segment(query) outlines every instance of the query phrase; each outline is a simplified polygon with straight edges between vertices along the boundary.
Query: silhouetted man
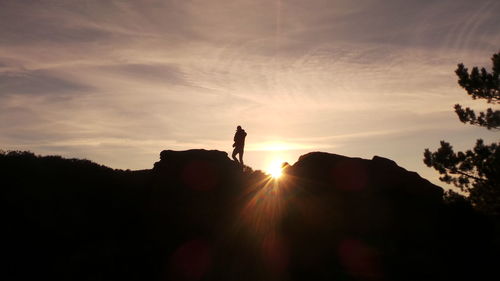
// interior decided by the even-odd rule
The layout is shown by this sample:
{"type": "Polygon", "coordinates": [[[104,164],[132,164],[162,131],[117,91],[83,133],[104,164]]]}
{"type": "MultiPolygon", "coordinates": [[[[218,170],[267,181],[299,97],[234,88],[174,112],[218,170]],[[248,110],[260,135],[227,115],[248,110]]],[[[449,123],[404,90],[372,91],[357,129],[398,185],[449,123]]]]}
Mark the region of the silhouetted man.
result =
{"type": "Polygon", "coordinates": [[[239,154],[239,162],[243,167],[243,157],[245,141],[245,136],[246,138],[247,134],[241,127],[242,126],[238,126],[236,132],[234,136],[234,143],[233,145],[234,149],[232,155],[233,160],[237,162],[236,155],[239,154]]]}

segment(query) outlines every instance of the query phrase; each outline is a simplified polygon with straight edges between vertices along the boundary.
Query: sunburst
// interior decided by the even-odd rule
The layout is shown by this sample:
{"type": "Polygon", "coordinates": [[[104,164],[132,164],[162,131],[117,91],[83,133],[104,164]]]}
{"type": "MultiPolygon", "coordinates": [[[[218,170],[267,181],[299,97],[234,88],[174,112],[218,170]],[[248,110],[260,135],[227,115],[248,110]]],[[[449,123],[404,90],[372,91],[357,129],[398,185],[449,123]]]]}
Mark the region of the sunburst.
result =
{"type": "Polygon", "coordinates": [[[284,163],[280,160],[273,160],[269,165],[266,170],[266,171],[272,178],[277,179],[281,177],[282,175],[282,163],[284,163]]]}

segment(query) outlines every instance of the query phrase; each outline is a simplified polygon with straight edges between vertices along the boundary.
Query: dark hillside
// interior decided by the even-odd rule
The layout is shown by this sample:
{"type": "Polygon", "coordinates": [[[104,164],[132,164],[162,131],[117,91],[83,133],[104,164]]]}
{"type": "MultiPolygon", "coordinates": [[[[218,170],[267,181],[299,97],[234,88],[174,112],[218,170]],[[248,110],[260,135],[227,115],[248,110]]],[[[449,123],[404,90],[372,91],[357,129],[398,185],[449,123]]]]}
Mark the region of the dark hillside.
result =
{"type": "Polygon", "coordinates": [[[378,157],[369,160],[317,152],[304,155],[293,166],[286,166],[282,178],[276,181],[259,171],[242,171],[224,152],[200,150],[178,151],[164,150],[151,170],[133,171],[114,170],[86,160],[66,159],[55,156],[40,157],[28,152],[12,152],[0,154],[0,168],[2,181],[1,196],[5,237],[2,241],[2,253],[5,269],[1,272],[3,280],[49,279],[54,280],[449,280],[456,279],[489,280],[497,260],[497,247],[494,243],[495,233],[488,218],[476,213],[468,205],[446,204],[442,201],[442,190],[416,174],[405,170],[389,159],[378,157]]]}
{"type": "Polygon", "coordinates": [[[53,279],[106,279],[110,274],[117,278],[131,278],[123,268],[129,267],[133,268],[143,263],[144,250],[138,242],[144,240],[144,205],[149,195],[148,186],[150,179],[150,171],[135,172],[114,170],[94,163],[87,160],[65,159],[55,156],[39,157],[27,152],[13,152],[0,156],[0,169],[2,173],[2,206],[7,210],[3,213],[6,221],[5,228],[6,237],[3,241],[2,253],[7,261],[5,273],[10,277],[4,280],[25,280],[42,276],[49,276],[53,279]]]}

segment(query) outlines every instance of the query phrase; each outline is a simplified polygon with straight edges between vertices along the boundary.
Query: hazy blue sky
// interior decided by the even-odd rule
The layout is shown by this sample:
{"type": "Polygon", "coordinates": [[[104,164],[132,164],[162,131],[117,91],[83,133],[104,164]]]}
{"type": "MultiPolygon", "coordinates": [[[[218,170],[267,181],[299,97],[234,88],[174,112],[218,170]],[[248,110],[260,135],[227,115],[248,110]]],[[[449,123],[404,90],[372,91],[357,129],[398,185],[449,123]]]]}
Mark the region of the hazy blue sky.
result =
{"type": "Polygon", "coordinates": [[[479,136],[490,142],[498,140],[498,134],[459,123],[452,106],[457,102],[485,109],[485,102],[473,102],[457,84],[454,72],[457,63],[491,67],[491,54],[500,51],[500,1],[494,0],[317,0],[227,0],[67,1],[46,0],[34,1],[0,0],[0,149],[30,150],[38,154],[52,154],[89,159],[112,167],[136,169],[151,168],[163,149],[181,150],[195,148],[216,149],[231,152],[232,138],[237,124],[248,131],[245,159],[252,168],[263,169],[274,157],[294,163],[298,156],[310,151],[321,151],[366,158],[376,155],[387,157],[437,183],[437,174],[422,163],[422,153],[425,147],[435,149],[441,139],[449,140],[457,149],[471,148],[479,136]]]}

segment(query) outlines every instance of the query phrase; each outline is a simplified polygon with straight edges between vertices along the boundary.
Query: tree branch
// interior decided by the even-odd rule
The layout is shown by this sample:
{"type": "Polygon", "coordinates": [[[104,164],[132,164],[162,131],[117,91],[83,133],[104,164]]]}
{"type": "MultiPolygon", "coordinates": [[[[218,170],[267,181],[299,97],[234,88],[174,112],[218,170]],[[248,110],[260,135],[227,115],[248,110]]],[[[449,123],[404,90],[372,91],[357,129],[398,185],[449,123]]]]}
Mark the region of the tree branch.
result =
{"type": "Polygon", "coordinates": [[[450,171],[450,173],[455,174],[459,174],[473,179],[477,181],[481,181],[484,182],[485,180],[485,179],[465,173],[457,170],[458,171],[450,171]]]}

